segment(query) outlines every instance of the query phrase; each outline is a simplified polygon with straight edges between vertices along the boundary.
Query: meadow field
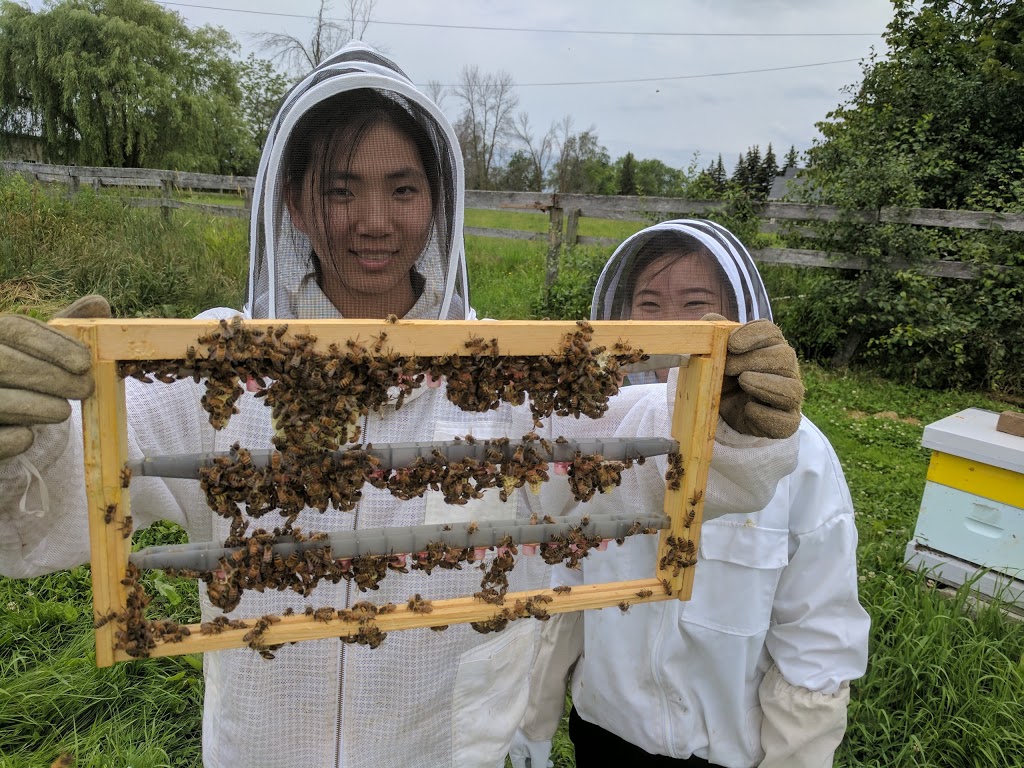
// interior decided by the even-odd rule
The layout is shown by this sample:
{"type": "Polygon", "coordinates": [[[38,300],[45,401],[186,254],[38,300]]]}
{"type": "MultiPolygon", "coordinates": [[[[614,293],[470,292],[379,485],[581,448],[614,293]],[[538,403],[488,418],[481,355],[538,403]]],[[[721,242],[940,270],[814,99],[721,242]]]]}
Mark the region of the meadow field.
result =
{"type": "MultiPolygon", "coordinates": [[[[967,407],[1005,409],[994,393],[928,390],[893,383],[862,370],[829,370],[807,364],[802,368],[807,389],[805,413],[827,434],[841,459],[858,514],[860,599],[873,620],[867,676],[853,683],[848,735],[837,756],[837,765],[878,768],[1024,766],[1024,624],[1006,616],[997,603],[975,603],[966,588],[948,594],[922,574],[905,570],[902,555],[914,528],[930,453],[919,445],[925,425],[967,407]]],[[[200,765],[200,727],[203,687],[200,656],[144,660],[103,669],[95,668],[89,567],[81,566],[32,579],[0,579],[0,768],[48,766],[62,754],[72,755],[79,767],[149,768],[200,765]]],[[[209,306],[239,306],[243,297],[247,239],[245,222],[176,211],[168,223],[155,210],[125,209],[113,198],[84,192],[71,201],[10,178],[0,177],[0,312],[25,311],[44,319],[77,296],[92,291],[108,296],[118,316],[188,317],[209,306]]],[[[474,304],[481,316],[505,319],[541,316],[545,243],[468,237],[467,246],[474,304]]],[[[157,610],[183,622],[198,620],[196,586],[152,571],[145,578],[157,610]]],[[[563,258],[563,269],[584,296],[610,249],[575,249],[563,258]]],[[[468,225],[545,230],[544,216],[469,211],[468,225]]],[[[183,541],[183,532],[168,523],[135,533],[134,547],[183,541]]],[[[623,238],[643,225],[582,220],[581,234],[623,238]]],[[[575,765],[563,728],[555,743],[555,766],[575,765]]],[[[770,294],[788,275],[764,270],[770,294]]]]}

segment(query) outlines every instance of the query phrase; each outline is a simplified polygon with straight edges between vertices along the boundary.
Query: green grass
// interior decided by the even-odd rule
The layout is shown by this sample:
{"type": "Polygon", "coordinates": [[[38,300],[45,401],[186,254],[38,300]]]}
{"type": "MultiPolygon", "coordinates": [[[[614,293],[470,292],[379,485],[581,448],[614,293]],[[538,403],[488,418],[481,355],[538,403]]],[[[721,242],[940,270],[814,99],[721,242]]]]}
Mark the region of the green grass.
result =
{"type": "MultiPolygon", "coordinates": [[[[903,549],[913,533],[929,455],[920,445],[924,425],[969,406],[1002,410],[1003,404],[974,393],[931,391],[892,383],[862,371],[837,373],[805,364],[806,412],[833,442],[845,470],[857,510],[861,599],[873,619],[867,676],[853,684],[849,729],[836,765],[889,768],[1023,765],[1024,749],[1024,625],[1006,619],[995,607],[973,608],[964,589],[950,600],[923,576],[902,568],[903,549]]],[[[47,766],[62,753],[74,754],[79,766],[196,766],[200,765],[201,661],[196,656],[149,660],[99,670],[93,662],[89,568],[81,567],[34,579],[0,579],[0,768],[47,766]]],[[[209,305],[239,305],[245,258],[245,231],[239,222],[176,212],[166,227],[156,211],[128,210],[86,194],[72,205],[21,184],[15,190],[0,178],[0,311],[29,307],[44,317],[80,293],[97,290],[108,294],[121,314],[190,314],[209,305]],[[162,276],[158,285],[138,273],[155,269],[162,276]]],[[[474,302],[482,317],[529,317],[539,301],[545,244],[469,238],[467,243],[474,302]]],[[[195,586],[147,575],[156,610],[190,622],[199,615],[195,586]]],[[[135,535],[134,546],[179,541],[181,530],[162,524],[135,535]]],[[[555,741],[554,758],[560,768],[574,765],[563,727],[555,741]]],[[[602,254],[580,251],[573,258],[581,273],[602,254]]],[[[505,217],[531,214],[502,214],[487,226],[508,226],[505,217]]]]}

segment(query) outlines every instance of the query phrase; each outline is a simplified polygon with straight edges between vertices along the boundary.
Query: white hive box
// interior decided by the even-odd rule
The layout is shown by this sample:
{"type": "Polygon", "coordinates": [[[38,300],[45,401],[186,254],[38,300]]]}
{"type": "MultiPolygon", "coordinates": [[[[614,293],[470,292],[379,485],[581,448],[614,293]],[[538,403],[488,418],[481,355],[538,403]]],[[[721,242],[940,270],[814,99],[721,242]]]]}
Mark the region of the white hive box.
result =
{"type": "Polygon", "coordinates": [[[958,586],[976,577],[975,588],[984,594],[1001,596],[1005,600],[1024,607],[1024,438],[996,431],[998,412],[970,408],[926,426],[921,445],[932,450],[923,497],[914,535],[905,550],[908,568],[928,570],[937,581],[958,586]]]}

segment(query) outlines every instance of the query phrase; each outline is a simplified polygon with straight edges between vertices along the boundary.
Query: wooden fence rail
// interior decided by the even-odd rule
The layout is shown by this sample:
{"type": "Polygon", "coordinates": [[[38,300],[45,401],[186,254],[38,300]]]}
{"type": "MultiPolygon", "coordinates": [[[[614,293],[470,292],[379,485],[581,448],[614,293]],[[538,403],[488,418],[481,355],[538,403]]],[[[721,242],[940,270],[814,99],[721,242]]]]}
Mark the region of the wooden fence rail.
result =
{"type": "MultiPolygon", "coordinates": [[[[466,209],[528,211],[548,217],[547,233],[475,227],[466,227],[466,235],[547,242],[546,281],[549,287],[557,277],[559,255],[564,245],[618,246],[619,239],[579,236],[579,217],[645,222],[672,217],[701,216],[728,209],[728,202],[674,198],[467,190],[466,209]]],[[[161,197],[125,197],[127,204],[142,207],[159,207],[167,218],[174,209],[196,210],[211,214],[249,218],[254,178],[157,170],[69,166],[3,161],[0,170],[18,173],[33,181],[65,184],[73,194],[82,184],[100,187],[161,188],[161,197]],[[240,194],[245,201],[243,206],[203,204],[174,200],[174,189],[240,194]]],[[[1024,232],[1024,214],[934,209],[883,208],[876,210],[848,211],[835,206],[768,201],[754,208],[762,223],[761,231],[780,231],[780,222],[806,236],[814,234],[806,223],[846,221],[870,224],[894,223],[920,226],[1024,232]],[[793,226],[787,222],[802,222],[805,226],[793,226]]],[[[782,248],[751,251],[757,262],[840,269],[869,270],[873,267],[865,258],[822,251],[782,248]]],[[[1018,271],[1017,267],[936,260],[895,265],[928,275],[971,280],[986,268],[998,271],[1018,271]]]]}

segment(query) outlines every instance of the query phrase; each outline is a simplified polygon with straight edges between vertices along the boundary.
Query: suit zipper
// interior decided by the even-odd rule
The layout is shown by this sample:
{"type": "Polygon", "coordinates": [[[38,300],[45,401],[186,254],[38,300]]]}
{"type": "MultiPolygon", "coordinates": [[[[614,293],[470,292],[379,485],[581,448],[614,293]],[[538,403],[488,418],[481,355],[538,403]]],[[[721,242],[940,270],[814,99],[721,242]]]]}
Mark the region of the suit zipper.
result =
{"type": "MultiPolygon", "coordinates": [[[[338,703],[336,729],[336,753],[335,768],[342,768],[342,736],[343,714],[344,671],[346,656],[346,644],[339,639],[338,703]]],[[[364,448],[367,442],[368,415],[364,415],[361,433],[360,448],[364,448]]],[[[344,608],[349,609],[351,601],[351,580],[346,580],[345,599],[344,608]]],[[[356,504],[353,514],[353,530],[358,528],[358,517],[362,502],[356,504]]]]}

